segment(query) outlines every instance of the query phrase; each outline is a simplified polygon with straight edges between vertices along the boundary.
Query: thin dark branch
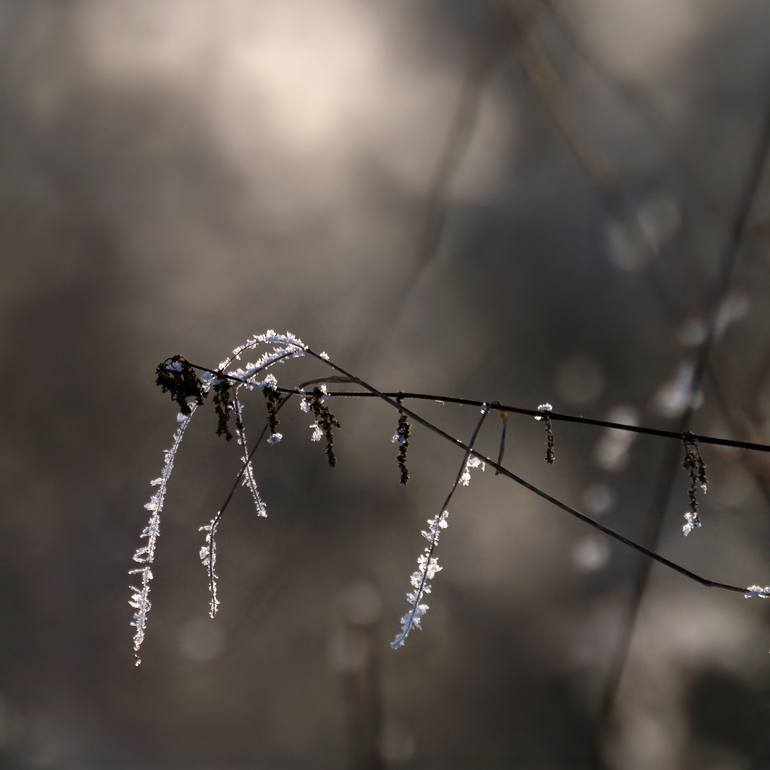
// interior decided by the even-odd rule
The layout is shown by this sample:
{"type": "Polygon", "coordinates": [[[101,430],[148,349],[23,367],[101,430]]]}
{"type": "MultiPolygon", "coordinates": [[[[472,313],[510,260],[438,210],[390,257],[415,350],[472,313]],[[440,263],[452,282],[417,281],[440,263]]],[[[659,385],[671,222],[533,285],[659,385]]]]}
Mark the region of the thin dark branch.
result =
{"type": "MultiPolygon", "coordinates": [[[[499,465],[503,465],[504,454],[506,445],[507,423],[508,423],[506,411],[499,411],[502,425],[499,450],[497,461],[499,465]]],[[[499,475],[499,471],[496,470],[496,475],[499,475]]]]}
{"type": "MultiPolygon", "coordinates": [[[[451,396],[413,392],[388,391],[381,394],[396,400],[400,394],[406,400],[426,400],[441,404],[452,404],[481,408],[486,402],[490,409],[501,412],[535,417],[542,416],[542,412],[534,409],[451,396]]],[[[671,439],[681,442],[682,432],[621,423],[558,412],[549,412],[550,420],[575,423],[671,439]]],[[[693,433],[692,435],[699,443],[762,452],[770,452],[770,445],[693,433]]],[[[342,391],[328,391],[329,397],[350,398],[377,398],[381,395],[368,392],[342,391]]],[[[299,389],[278,388],[279,392],[302,395],[299,389]]],[[[331,378],[318,378],[313,382],[331,382],[331,378]]],[[[354,380],[344,380],[350,382],[354,380]]]]}

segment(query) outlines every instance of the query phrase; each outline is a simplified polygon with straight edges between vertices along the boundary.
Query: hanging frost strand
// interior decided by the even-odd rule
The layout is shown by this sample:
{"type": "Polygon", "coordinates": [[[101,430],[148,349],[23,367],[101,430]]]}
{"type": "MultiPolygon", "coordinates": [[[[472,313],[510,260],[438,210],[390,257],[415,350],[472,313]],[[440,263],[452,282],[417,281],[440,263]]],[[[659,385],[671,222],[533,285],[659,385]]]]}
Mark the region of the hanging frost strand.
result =
{"type": "Polygon", "coordinates": [[[133,646],[136,667],[141,665],[140,651],[145,637],[148,617],[151,608],[150,595],[151,582],[153,578],[152,566],[154,562],[156,549],[160,531],[160,516],[164,506],[168,483],[173,472],[174,462],[190,420],[198,405],[194,404],[189,410],[189,415],[179,412],[178,419],[179,425],[174,434],[171,447],[164,451],[164,460],[161,475],[150,482],[156,489],[144,507],[151,515],[139,537],[147,542],[136,549],[132,559],[138,566],[129,570],[129,574],[139,576],[139,586],[130,586],[131,596],[129,604],[135,611],[130,625],[134,627],[133,646]]]}
{"type": "MultiPolygon", "coordinates": [[[[400,483],[405,485],[409,482],[410,474],[406,463],[409,444],[409,440],[411,433],[411,425],[405,412],[400,412],[397,427],[391,439],[391,443],[398,443],[399,447],[397,461],[400,473],[400,483]]],[[[403,402],[400,396],[398,400],[399,405],[403,402]]]]}
{"type": "Polygon", "coordinates": [[[208,524],[200,527],[199,531],[205,532],[204,543],[199,552],[199,556],[202,564],[206,570],[209,590],[209,616],[213,619],[216,615],[219,607],[218,590],[218,576],[215,571],[217,554],[216,549],[216,534],[218,525],[221,518],[221,511],[217,513],[208,524]]]}
{"type": "Polygon", "coordinates": [[[545,446],[545,459],[548,464],[553,464],[556,460],[554,450],[555,442],[550,415],[553,409],[551,403],[544,403],[537,406],[538,411],[544,414],[533,417],[537,421],[544,421],[546,437],[545,446]]]}
{"type": "Polygon", "coordinates": [[[685,523],[682,527],[683,535],[687,536],[696,529],[702,526],[699,514],[698,487],[705,495],[708,490],[708,482],[706,465],[701,456],[697,441],[691,434],[686,434],[683,439],[685,454],[683,461],[683,466],[689,473],[688,498],[690,510],[684,513],[685,523]]]}
{"type": "Polygon", "coordinates": [[[440,513],[427,520],[428,528],[421,531],[421,536],[429,542],[417,558],[417,568],[410,576],[411,590],[405,595],[410,609],[400,618],[400,629],[390,644],[393,649],[397,650],[404,646],[409,635],[414,628],[421,630],[423,618],[430,606],[424,601],[432,589],[431,583],[436,574],[442,569],[435,554],[442,530],[447,529],[449,512],[447,508],[466,471],[474,443],[488,412],[488,407],[485,403],[481,411],[482,415],[471,437],[462,464],[455,480],[445,500],[440,513]]]}

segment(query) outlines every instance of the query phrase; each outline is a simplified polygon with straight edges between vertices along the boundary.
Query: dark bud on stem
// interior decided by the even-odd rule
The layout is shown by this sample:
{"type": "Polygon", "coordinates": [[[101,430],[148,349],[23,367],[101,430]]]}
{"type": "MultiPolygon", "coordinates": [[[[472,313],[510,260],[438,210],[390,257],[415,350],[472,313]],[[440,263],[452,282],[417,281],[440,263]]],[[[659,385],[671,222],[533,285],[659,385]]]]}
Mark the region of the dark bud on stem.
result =
{"type": "Polygon", "coordinates": [[[266,405],[268,416],[270,434],[275,434],[277,430],[280,421],[277,416],[277,410],[281,400],[281,396],[277,390],[271,387],[267,387],[262,391],[266,400],[266,405]]]}
{"type": "Polygon", "coordinates": [[[698,514],[698,509],[697,489],[700,485],[701,490],[706,494],[708,487],[708,482],[706,465],[701,456],[697,441],[691,434],[686,434],[683,439],[685,454],[683,462],[683,467],[688,471],[689,477],[688,496],[691,512],[698,514]]]}
{"type": "Polygon", "coordinates": [[[223,372],[217,370],[217,379],[213,380],[212,389],[214,392],[213,400],[218,421],[217,428],[217,435],[224,435],[227,441],[232,440],[232,434],[229,427],[230,415],[232,411],[231,381],[226,378],[223,372]]]}
{"type": "Polygon", "coordinates": [[[311,408],[316,418],[318,425],[323,433],[326,440],[325,452],[327,456],[330,467],[336,466],[336,456],[334,450],[334,443],[333,428],[341,428],[340,423],[323,402],[326,397],[319,387],[315,387],[313,391],[310,403],[311,408]]]}
{"type": "MultiPolygon", "coordinates": [[[[398,424],[394,438],[398,441],[399,447],[397,461],[400,472],[400,483],[404,485],[408,483],[410,477],[410,473],[406,464],[411,428],[407,415],[401,412],[399,417],[398,424]]],[[[401,404],[403,398],[399,397],[397,402],[401,404]]]]}

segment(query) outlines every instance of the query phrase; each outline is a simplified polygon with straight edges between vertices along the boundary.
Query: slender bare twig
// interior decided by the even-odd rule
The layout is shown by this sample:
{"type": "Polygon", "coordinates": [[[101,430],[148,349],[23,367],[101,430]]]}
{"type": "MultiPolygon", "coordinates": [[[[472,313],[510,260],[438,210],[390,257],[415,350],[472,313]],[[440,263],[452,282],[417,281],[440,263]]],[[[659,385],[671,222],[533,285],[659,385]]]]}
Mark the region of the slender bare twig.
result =
{"type": "MultiPolygon", "coordinates": [[[[400,395],[404,400],[424,400],[442,404],[453,404],[481,408],[486,402],[490,409],[500,412],[535,417],[543,415],[538,409],[445,395],[400,391],[383,391],[383,395],[396,400],[400,395]]],[[[552,421],[561,421],[672,439],[681,441],[683,432],[629,424],[552,411],[548,414],[552,421]]],[[[703,434],[691,433],[699,443],[766,453],[770,452],[770,444],[731,439],[703,434]]],[[[296,388],[278,387],[277,392],[292,395],[303,395],[301,389],[311,384],[330,382],[354,382],[349,378],[327,378],[319,377],[307,382],[296,388]]],[[[366,392],[328,390],[327,396],[338,398],[379,398],[378,394],[366,392]]],[[[191,367],[205,371],[210,371],[205,367],[189,362],[191,367]]],[[[244,382],[240,378],[232,377],[234,381],[244,382]]]]}

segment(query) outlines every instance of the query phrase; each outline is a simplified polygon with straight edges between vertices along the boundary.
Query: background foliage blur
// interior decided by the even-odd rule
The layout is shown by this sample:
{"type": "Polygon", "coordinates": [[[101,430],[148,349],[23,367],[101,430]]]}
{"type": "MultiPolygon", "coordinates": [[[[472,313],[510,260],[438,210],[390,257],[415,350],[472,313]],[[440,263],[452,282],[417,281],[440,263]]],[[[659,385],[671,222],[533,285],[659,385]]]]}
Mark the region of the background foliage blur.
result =
{"type": "MultiPolygon", "coordinates": [[[[766,604],[704,589],[654,567],[644,593],[614,706],[600,725],[598,716],[642,561],[501,478],[481,473],[455,497],[426,628],[397,653],[390,651],[424,520],[436,512],[462,457],[417,427],[410,447],[411,484],[398,486],[391,410],[372,402],[339,402],[338,466],[331,472],[296,406],[282,414],[283,444],[259,452],[256,468],[271,518],[256,521],[244,491],[228,514],[219,539],[221,617],[210,623],[197,528],[215,512],[238,465],[237,449],[214,436],[214,414],[199,416],[181,453],[164,516],[144,666],[132,668],[126,571],[145,516],[142,505],[175,425],[173,404],[153,387],[153,367],[173,352],[211,365],[252,332],[289,329],[381,387],[449,393],[671,427],[682,413],[681,387],[701,341],[725,243],[770,93],[770,5],[763,0],[533,0],[529,2],[162,0],[0,1],[0,339],[9,391],[2,405],[0,760],[9,768],[657,768],[741,769],[768,767],[769,634],[766,604]]],[[[650,510],[668,458],[663,440],[610,436],[591,428],[555,424],[557,464],[542,462],[542,425],[512,417],[506,458],[514,470],[632,537],[648,540],[651,516],[665,512],[659,550],[710,577],[740,584],[769,582],[768,461],[732,450],[703,449],[712,479],[700,532],[681,538],[687,474],[679,469],[666,511],[650,510]]],[[[764,183],[721,310],[695,430],[770,443],[770,189],[764,183]]],[[[422,411],[464,437],[477,419],[474,410],[422,405],[422,411]]],[[[277,371],[284,385],[324,372],[304,363],[277,371]]],[[[262,398],[256,393],[246,405],[252,431],[264,418],[262,398]]],[[[480,448],[495,453],[499,424],[490,418],[480,448]]]]}

